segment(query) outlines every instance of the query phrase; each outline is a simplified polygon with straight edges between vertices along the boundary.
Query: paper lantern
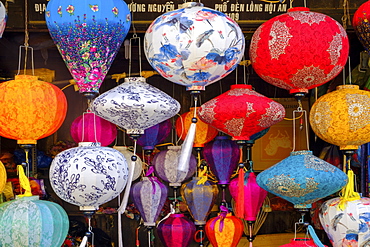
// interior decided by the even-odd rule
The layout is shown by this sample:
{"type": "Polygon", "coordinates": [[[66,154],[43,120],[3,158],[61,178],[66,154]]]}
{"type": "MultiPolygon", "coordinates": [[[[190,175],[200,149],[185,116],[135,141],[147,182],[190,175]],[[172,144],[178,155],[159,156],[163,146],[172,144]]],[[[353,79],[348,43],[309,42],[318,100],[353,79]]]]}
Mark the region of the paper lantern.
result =
{"type": "MultiPolygon", "coordinates": [[[[208,124],[199,119],[198,120],[196,124],[196,129],[193,147],[200,148],[204,147],[204,144],[209,142],[215,138],[218,134],[218,130],[214,128],[208,124]]],[[[176,121],[176,130],[177,136],[184,141],[192,122],[192,119],[194,115],[194,107],[192,107],[189,112],[187,112],[181,115],[176,121]]]]}
{"type": "Polygon", "coordinates": [[[107,146],[113,142],[116,138],[117,134],[117,130],[116,125],[98,116],[91,112],[87,112],[80,116],[75,119],[71,124],[70,133],[73,139],[76,143],[83,142],[100,142],[102,146],[107,146]]]}
{"type": "Polygon", "coordinates": [[[253,35],[251,40],[250,57],[253,68],[260,77],[267,82],[275,86],[288,90],[292,94],[301,92],[306,94],[309,89],[319,86],[329,81],[337,76],[341,71],[345,65],[348,57],[349,49],[349,44],[346,32],[339,22],[328,16],[320,13],[312,12],[307,8],[300,7],[289,9],[287,13],[272,18],[261,25],[253,35]]]}
{"type": "Polygon", "coordinates": [[[1,194],[4,190],[6,185],[7,179],[7,174],[6,169],[2,162],[0,160],[0,192],[1,194]]]}
{"type": "Polygon", "coordinates": [[[370,246],[370,230],[369,226],[370,222],[370,198],[363,197],[362,199],[345,202],[347,203],[343,211],[337,207],[340,202],[340,198],[333,198],[323,203],[320,210],[319,219],[333,247],[346,246],[370,246]]]}
{"type": "Polygon", "coordinates": [[[203,183],[198,183],[201,178],[199,177],[193,177],[192,180],[182,185],[180,192],[183,199],[185,201],[191,215],[194,220],[195,225],[201,226],[206,224],[207,218],[216,200],[218,194],[218,190],[217,185],[211,184],[208,180],[203,183]]]}
{"type": "Polygon", "coordinates": [[[49,175],[51,186],[58,197],[67,202],[80,207],[80,210],[91,211],[97,210],[99,206],[117,197],[123,190],[126,184],[128,176],[128,166],[125,157],[118,151],[112,148],[106,147],[101,147],[99,143],[88,143],[79,143],[78,147],[68,149],[63,151],[56,155],[50,167],[49,175]]]}
{"type": "Polygon", "coordinates": [[[206,233],[209,240],[214,247],[236,247],[238,244],[243,234],[243,224],[241,220],[229,213],[225,216],[218,216],[211,219],[207,221],[205,228],[206,233]]]}
{"type": "Polygon", "coordinates": [[[196,230],[194,223],[190,220],[183,214],[171,214],[168,218],[160,222],[157,227],[157,232],[160,239],[164,246],[165,247],[188,247],[192,240],[196,230]]]}
{"type": "Polygon", "coordinates": [[[114,59],[130,28],[131,22],[130,12],[126,3],[120,0],[98,0],[94,1],[86,0],[79,1],[71,0],[52,0],[48,3],[45,15],[46,23],[52,38],[76,83],[79,87],[79,91],[89,97],[93,97],[99,93],[99,89],[114,59]]]}
{"type": "Polygon", "coordinates": [[[170,119],[168,119],[164,121],[146,129],[145,128],[144,134],[140,136],[137,140],[138,144],[143,147],[143,150],[151,152],[155,147],[158,144],[162,142],[168,137],[170,133],[172,128],[172,124],[170,119]]]}
{"type": "Polygon", "coordinates": [[[183,7],[177,10],[166,12],[154,20],[147,30],[144,39],[144,52],[151,66],[162,76],[170,81],[187,87],[187,90],[204,90],[206,86],[223,78],[233,71],[244,55],[245,41],[242,31],[236,22],[223,13],[209,8],[203,7],[203,4],[194,2],[184,3],[183,7]]]}
{"type": "Polygon", "coordinates": [[[336,167],[325,161],[320,159],[312,154],[312,151],[303,150],[291,152],[289,156],[273,166],[258,174],[256,182],[257,181],[258,185],[269,192],[278,196],[294,204],[294,208],[303,209],[311,208],[311,204],[316,201],[332,194],[341,189],[347,182],[347,175],[336,167]]]}
{"type": "Polygon", "coordinates": [[[156,177],[143,177],[141,181],[134,184],[131,189],[131,196],[134,203],[140,214],[143,219],[145,226],[152,227],[157,223],[155,223],[163,207],[166,200],[168,191],[166,186],[156,177]]]}
{"type": "MultiPolygon", "coordinates": [[[[319,245],[316,245],[313,239],[303,238],[292,238],[288,244],[281,245],[280,247],[316,247],[319,245]]],[[[327,245],[322,245],[325,246],[327,245]]]]}
{"type": "Polygon", "coordinates": [[[357,36],[364,47],[369,54],[370,51],[370,40],[368,36],[370,26],[369,22],[370,6],[370,2],[366,1],[357,9],[353,16],[352,23],[352,25],[355,31],[357,36]]]}
{"type": "Polygon", "coordinates": [[[0,204],[0,245],[4,247],[12,247],[16,246],[21,247],[27,247],[31,246],[38,247],[52,247],[61,246],[67,235],[69,228],[69,222],[68,215],[60,205],[49,201],[39,200],[39,196],[33,196],[29,197],[24,197],[20,198],[0,204]]]}
{"type": "Polygon", "coordinates": [[[125,82],[95,98],[91,105],[91,111],[97,115],[127,130],[127,134],[144,134],[144,130],[168,119],[177,114],[180,109],[180,105],[179,102],[160,90],[147,83],[145,77],[132,77],[128,78],[125,78],[125,82]]]}
{"type": "Polygon", "coordinates": [[[7,138],[17,140],[17,144],[36,144],[37,140],[41,139],[50,135],[57,131],[62,124],[65,118],[67,109],[67,101],[63,92],[57,87],[49,83],[38,80],[36,76],[22,75],[17,75],[14,80],[7,81],[0,84],[0,117],[0,135],[7,138]]]}
{"type": "Polygon", "coordinates": [[[7,16],[7,12],[5,7],[1,1],[0,4],[0,39],[2,36],[6,26],[7,16]]]}
{"type": "Polygon", "coordinates": [[[200,119],[221,131],[233,137],[234,140],[250,140],[251,136],[283,120],[285,113],[284,107],[280,104],[254,91],[251,85],[239,84],[232,85],[230,90],[220,95],[201,105],[199,112],[200,119]]]}
{"type": "Polygon", "coordinates": [[[132,162],[131,158],[134,154],[134,153],[128,150],[127,147],[123,146],[113,146],[113,148],[117,150],[124,155],[125,158],[128,165],[129,171],[131,171],[131,169],[135,169],[134,170],[132,181],[133,181],[139,178],[141,175],[143,171],[143,163],[140,157],[138,156],[136,156],[137,158],[135,162],[133,163],[135,164],[133,168],[132,166],[132,162]]]}
{"type": "Polygon", "coordinates": [[[370,142],[370,92],[363,90],[359,90],[359,85],[339,85],[337,90],[322,96],[314,103],[310,111],[310,123],[313,130],[320,138],[329,143],[339,146],[341,150],[350,150],[357,149],[359,145],[370,142]]]}

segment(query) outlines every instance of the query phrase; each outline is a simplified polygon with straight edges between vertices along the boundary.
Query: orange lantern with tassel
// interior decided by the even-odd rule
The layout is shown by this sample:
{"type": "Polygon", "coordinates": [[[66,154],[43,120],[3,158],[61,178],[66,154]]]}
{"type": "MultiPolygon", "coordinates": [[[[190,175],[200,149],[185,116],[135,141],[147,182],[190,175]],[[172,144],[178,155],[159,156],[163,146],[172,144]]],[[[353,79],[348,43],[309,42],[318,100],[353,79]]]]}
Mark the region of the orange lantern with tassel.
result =
{"type": "Polygon", "coordinates": [[[67,108],[67,101],[63,92],[57,87],[49,83],[38,80],[36,76],[24,75],[17,75],[14,80],[7,81],[0,84],[0,135],[7,138],[17,140],[17,144],[36,144],[37,140],[49,136],[59,129],[65,119],[67,108]]]}

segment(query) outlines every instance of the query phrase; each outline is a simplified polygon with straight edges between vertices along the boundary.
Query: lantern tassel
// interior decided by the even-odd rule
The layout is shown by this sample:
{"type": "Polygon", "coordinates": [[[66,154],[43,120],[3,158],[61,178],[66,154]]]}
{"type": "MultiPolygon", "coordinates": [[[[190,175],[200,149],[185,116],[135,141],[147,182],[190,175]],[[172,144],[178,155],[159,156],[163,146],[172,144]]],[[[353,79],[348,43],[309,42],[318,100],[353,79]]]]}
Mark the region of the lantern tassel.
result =
{"type": "Polygon", "coordinates": [[[191,123],[189,130],[183,144],[182,143],[182,148],[181,153],[179,159],[179,164],[178,168],[179,170],[184,172],[188,172],[190,159],[192,151],[193,143],[194,143],[196,127],[196,123],[191,123]]]}
{"type": "Polygon", "coordinates": [[[338,206],[338,207],[340,210],[344,210],[346,207],[347,202],[351,201],[358,200],[361,198],[359,193],[354,191],[354,175],[353,170],[349,169],[347,173],[348,178],[348,182],[346,186],[342,188],[340,195],[340,202],[338,206]]]}
{"type": "Polygon", "coordinates": [[[317,247],[324,247],[324,246],[316,234],[314,228],[310,225],[308,225],[308,231],[312,238],[314,242],[317,247]]]}
{"type": "Polygon", "coordinates": [[[200,171],[199,177],[201,178],[197,183],[197,185],[203,185],[207,180],[208,179],[207,174],[207,166],[204,166],[203,170],[200,171]]]}
{"type": "Polygon", "coordinates": [[[28,177],[25,175],[23,166],[22,165],[18,165],[17,168],[17,173],[18,171],[20,185],[25,191],[25,193],[21,195],[18,195],[18,197],[27,197],[32,196],[30,183],[28,177]]]}
{"type": "Polygon", "coordinates": [[[243,157],[242,148],[241,146],[240,148],[240,153],[239,166],[238,185],[238,192],[236,204],[236,216],[240,218],[244,218],[244,177],[245,175],[243,161],[242,155],[243,157]]]}

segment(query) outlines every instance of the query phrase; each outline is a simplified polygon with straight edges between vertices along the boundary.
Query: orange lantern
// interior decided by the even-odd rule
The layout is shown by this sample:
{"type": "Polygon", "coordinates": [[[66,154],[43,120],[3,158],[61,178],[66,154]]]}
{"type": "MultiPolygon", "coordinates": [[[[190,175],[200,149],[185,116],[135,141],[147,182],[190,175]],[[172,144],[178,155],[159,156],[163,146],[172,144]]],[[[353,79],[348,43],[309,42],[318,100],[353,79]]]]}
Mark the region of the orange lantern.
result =
{"type": "MultiPolygon", "coordinates": [[[[204,145],[214,139],[218,134],[218,130],[204,122],[198,118],[197,120],[196,131],[193,147],[204,147],[204,145]]],[[[187,112],[181,115],[176,121],[176,132],[179,137],[183,140],[184,140],[187,135],[189,129],[192,122],[192,118],[194,117],[194,107],[191,107],[189,112],[187,112]]]]}
{"type": "Polygon", "coordinates": [[[65,119],[67,108],[67,101],[63,92],[57,87],[49,83],[38,80],[36,76],[24,75],[17,75],[14,80],[7,81],[0,84],[0,135],[7,138],[17,140],[17,144],[36,144],[36,141],[52,134],[59,129],[65,119]]]}

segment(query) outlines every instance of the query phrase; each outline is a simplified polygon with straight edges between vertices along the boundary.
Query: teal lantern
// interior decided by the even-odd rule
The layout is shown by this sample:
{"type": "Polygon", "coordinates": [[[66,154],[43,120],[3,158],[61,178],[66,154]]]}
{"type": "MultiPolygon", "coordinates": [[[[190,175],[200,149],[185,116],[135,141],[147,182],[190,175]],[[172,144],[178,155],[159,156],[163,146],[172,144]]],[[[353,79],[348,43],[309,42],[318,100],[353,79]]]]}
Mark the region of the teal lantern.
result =
{"type": "Polygon", "coordinates": [[[38,196],[26,196],[24,197],[18,197],[14,200],[0,204],[0,246],[5,247],[30,247],[58,247],[62,245],[67,235],[69,227],[69,223],[67,214],[61,206],[50,201],[40,200],[38,196]]]}

